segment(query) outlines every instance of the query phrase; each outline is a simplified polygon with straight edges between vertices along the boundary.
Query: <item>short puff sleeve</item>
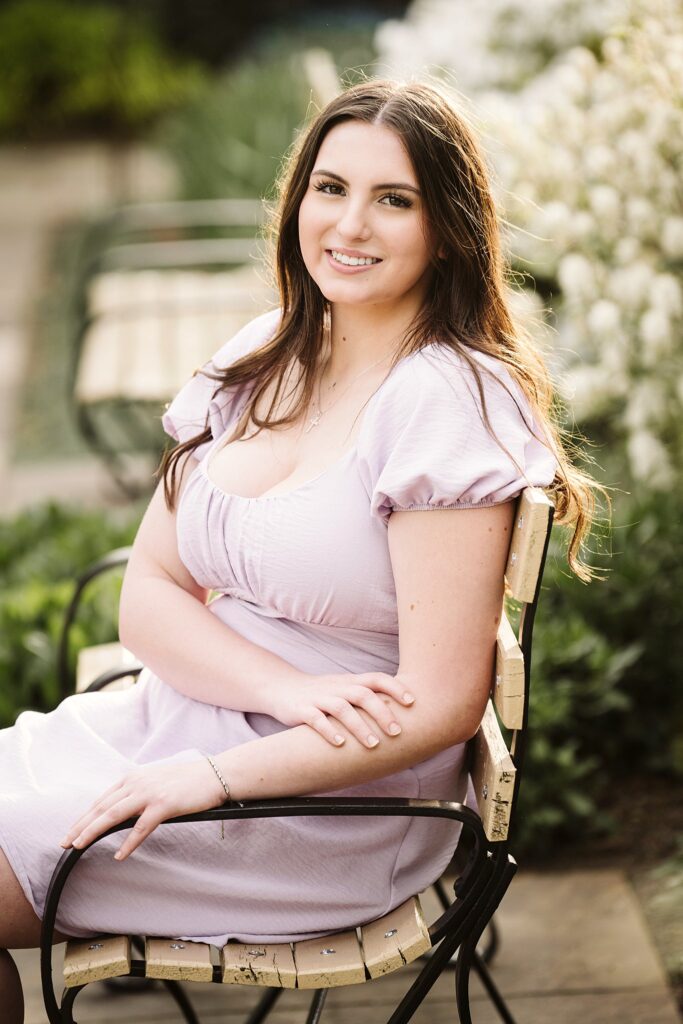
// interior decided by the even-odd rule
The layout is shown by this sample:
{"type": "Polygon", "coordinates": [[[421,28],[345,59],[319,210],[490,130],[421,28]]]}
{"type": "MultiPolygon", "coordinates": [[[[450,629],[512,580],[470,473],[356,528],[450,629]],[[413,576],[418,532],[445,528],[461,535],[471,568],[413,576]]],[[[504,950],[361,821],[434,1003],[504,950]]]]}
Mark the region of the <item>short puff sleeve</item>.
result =
{"type": "Polygon", "coordinates": [[[481,414],[482,406],[473,372],[463,358],[446,346],[435,344],[401,360],[372,399],[361,428],[358,449],[359,470],[370,499],[371,514],[387,523],[392,511],[482,507],[500,503],[517,496],[525,486],[550,486],[558,463],[554,454],[538,437],[543,437],[523,392],[500,361],[476,352],[489,420],[494,433],[510,454],[501,448],[488,431],[481,414]]]}
{"type": "Polygon", "coordinates": [[[214,394],[220,383],[205,374],[223,369],[265,344],[274,334],[281,320],[281,309],[275,309],[259,316],[247,324],[219,349],[215,354],[179,391],[162,416],[162,427],[175,440],[182,443],[198,435],[208,426],[211,431],[211,439],[198,446],[193,453],[196,459],[201,460],[215,440],[224,434],[229,425],[235,421],[244,388],[229,388],[214,394]]]}

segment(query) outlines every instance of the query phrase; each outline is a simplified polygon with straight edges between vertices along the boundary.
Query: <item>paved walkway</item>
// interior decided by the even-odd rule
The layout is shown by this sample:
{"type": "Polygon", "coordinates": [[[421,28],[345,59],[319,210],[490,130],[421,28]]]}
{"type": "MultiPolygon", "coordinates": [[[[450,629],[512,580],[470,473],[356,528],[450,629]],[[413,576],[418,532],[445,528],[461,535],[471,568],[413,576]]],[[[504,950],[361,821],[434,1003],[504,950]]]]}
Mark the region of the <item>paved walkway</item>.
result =
{"type": "MultiPolygon", "coordinates": [[[[680,1019],[632,888],[620,870],[581,870],[558,873],[520,872],[514,880],[498,914],[502,942],[492,973],[520,1024],[680,1024],[680,1019]]],[[[116,994],[96,983],[83,991],[76,1001],[76,1019],[97,1024],[142,1024],[181,1019],[167,994],[156,987],[145,992],[116,994]]],[[[390,1011],[416,975],[414,966],[365,985],[331,990],[322,1018],[330,1024],[379,1024],[389,1018],[390,1011]]],[[[259,995],[248,987],[232,986],[229,992],[216,985],[187,984],[186,989],[204,1023],[242,1021],[259,995]]],[[[446,973],[433,988],[421,1010],[412,1018],[418,1024],[454,1024],[453,972],[446,973]]],[[[40,987],[37,950],[16,952],[26,994],[26,1024],[45,1024],[40,987]]],[[[304,992],[285,991],[270,1020],[275,1024],[303,1024],[308,997],[304,992]]],[[[492,1024],[499,1020],[476,979],[472,982],[473,1024],[492,1024]]],[[[427,896],[422,901],[429,922],[437,915],[437,903],[427,896]]]]}
{"type": "MultiPolygon", "coordinates": [[[[130,201],[159,200],[174,196],[176,184],[171,168],[155,153],[143,147],[123,147],[96,142],[89,143],[36,146],[0,146],[0,514],[6,514],[25,503],[64,494],[63,488],[51,489],[39,466],[19,488],[19,495],[14,495],[13,439],[20,389],[30,361],[30,340],[36,314],[36,300],[41,293],[55,231],[69,220],[104,211],[113,204],[130,201]]],[[[83,479],[83,495],[90,494],[98,472],[95,460],[83,459],[75,472],[78,479],[83,479]]]]}

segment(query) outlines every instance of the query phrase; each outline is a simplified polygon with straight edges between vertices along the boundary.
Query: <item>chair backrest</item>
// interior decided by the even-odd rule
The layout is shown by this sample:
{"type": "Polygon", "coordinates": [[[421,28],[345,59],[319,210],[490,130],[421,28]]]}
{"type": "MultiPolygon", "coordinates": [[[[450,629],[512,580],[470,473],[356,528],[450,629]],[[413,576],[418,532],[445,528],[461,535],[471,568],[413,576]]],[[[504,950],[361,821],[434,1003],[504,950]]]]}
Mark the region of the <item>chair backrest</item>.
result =
{"type": "Polygon", "coordinates": [[[521,772],[525,750],[529,695],[532,630],[555,508],[541,488],[527,487],[520,495],[517,501],[513,530],[505,573],[506,591],[497,638],[495,665],[491,693],[481,725],[470,746],[469,767],[479,812],[487,838],[492,842],[501,842],[507,839],[521,779],[521,772]],[[508,619],[508,605],[511,600],[522,604],[517,634],[508,619]],[[503,737],[500,723],[513,732],[509,749],[503,737]]]}

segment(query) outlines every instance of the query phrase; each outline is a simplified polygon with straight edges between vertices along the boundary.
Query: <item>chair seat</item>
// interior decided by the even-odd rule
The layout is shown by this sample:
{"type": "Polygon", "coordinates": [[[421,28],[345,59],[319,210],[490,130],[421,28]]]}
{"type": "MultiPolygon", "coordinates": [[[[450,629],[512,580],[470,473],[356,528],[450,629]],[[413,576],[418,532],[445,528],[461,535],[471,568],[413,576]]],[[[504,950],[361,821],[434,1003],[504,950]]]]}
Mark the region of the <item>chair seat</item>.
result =
{"type": "MultiPolygon", "coordinates": [[[[206,944],[171,938],[146,938],[143,974],[149,978],[307,989],[318,989],[361,983],[394,971],[411,962],[432,946],[418,897],[416,895],[382,918],[360,927],[360,940],[356,930],[334,933],[320,938],[291,943],[257,945],[231,941],[219,950],[206,944]]],[[[64,983],[68,989],[108,978],[126,975],[131,972],[131,936],[104,936],[99,938],[68,941],[64,960],[64,983]]]]}

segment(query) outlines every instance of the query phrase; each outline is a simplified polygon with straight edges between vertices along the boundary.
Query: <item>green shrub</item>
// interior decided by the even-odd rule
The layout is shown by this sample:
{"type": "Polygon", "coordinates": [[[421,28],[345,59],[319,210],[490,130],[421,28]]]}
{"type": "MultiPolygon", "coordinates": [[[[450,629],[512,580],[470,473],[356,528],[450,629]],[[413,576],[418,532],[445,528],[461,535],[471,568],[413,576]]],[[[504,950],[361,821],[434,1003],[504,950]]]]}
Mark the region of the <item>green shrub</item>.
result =
{"type": "MultiPolygon", "coordinates": [[[[128,513],[126,522],[118,523],[101,513],[85,513],[50,504],[31,509],[10,520],[0,521],[0,686],[0,728],[13,724],[17,714],[26,709],[49,711],[60,701],[56,668],[57,651],[64,613],[71,597],[76,577],[91,563],[111,549],[131,542],[138,521],[128,513]]],[[[90,644],[115,640],[120,574],[113,573],[93,583],[72,634],[74,649],[90,644]]]]}
{"type": "Polygon", "coordinates": [[[310,47],[321,47],[329,51],[338,70],[345,71],[344,80],[351,83],[358,73],[353,69],[369,65],[374,58],[370,25],[346,26],[332,23],[326,30],[319,26],[308,30],[298,27],[271,31],[236,64],[227,70],[198,98],[167,118],[159,128],[158,140],[170,153],[178,168],[184,199],[269,196],[283,156],[289,149],[297,131],[314,108],[311,104],[311,88],[302,69],[302,52],[310,47]]]}
{"type": "Polygon", "coordinates": [[[618,495],[611,529],[613,553],[599,552],[590,560],[607,571],[607,579],[586,585],[569,576],[556,540],[551,548],[534,636],[529,751],[521,792],[520,847],[532,842],[536,850],[569,837],[579,829],[599,833],[616,826],[598,807],[609,802],[609,789],[633,775],[683,777],[683,691],[676,685],[683,657],[683,560],[683,519],[680,513],[683,494],[680,489],[666,495],[644,490],[636,496],[618,495]]]}
{"type": "Polygon", "coordinates": [[[16,0],[0,10],[0,135],[9,138],[35,138],[88,130],[134,132],[148,125],[156,116],[171,109],[195,93],[205,78],[198,65],[174,59],[144,20],[103,4],[76,4],[60,0],[16,0]]]}

